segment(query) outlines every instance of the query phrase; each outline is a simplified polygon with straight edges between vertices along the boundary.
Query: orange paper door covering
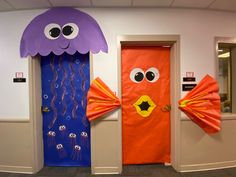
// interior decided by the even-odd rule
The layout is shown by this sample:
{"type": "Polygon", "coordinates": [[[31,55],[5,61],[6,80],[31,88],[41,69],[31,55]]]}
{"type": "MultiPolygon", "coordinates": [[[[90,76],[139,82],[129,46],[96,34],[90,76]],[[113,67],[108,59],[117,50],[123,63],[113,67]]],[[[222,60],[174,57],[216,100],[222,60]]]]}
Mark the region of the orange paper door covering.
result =
{"type": "Polygon", "coordinates": [[[193,90],[190,91],[184,98],[179,101],[179,109],[183,111],[190,119],[202,128],[205,132],[209,134],[214,133],[220,131],[221,120],[220,107],[220,97],[218,91],[219,90],[218,85],[215,79],[208,75],[206,75],[193,90]]]}
{"type": "Polygon", "coordinates": [[[100,78],[96,78],[92,83],[88,92],[87,97],[87,108],[86,112],[87,118],[91,121],[100,117],[112,111],[120,106],[120,103],[119,98],[116,97],[116,96],[109,88],[100,78]]]}
{"type": "Polygon", "coordinates": [[[155,163],[170,162],[170,115],[169,111],[170,97],[170,49],[162,47],[124,47],[122,50],[122,126],[122,136],[123,164],[142,164],[155,163]]]}

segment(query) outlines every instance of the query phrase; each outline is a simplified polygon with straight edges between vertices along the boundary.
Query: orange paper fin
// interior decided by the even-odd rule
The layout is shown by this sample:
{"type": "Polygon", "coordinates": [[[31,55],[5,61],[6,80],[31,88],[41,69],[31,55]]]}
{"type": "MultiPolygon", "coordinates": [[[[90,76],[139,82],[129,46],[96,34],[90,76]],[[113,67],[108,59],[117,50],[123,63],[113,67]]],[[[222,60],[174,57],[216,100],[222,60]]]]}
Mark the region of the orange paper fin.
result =
{"type": "Polygon", "coordinates": [[[202,128],[205,132],[210,134],[213,133],[220,131],[221,120],[220,107],[220,97],[218,91],[219,90],[218,85],[215,79],[208,75],[206,75],[193,90],[190,91],[183,99],[179,100],[179,109],[183,111],[188,117],[202,128]]]}
{"type": "Polygon", "coordinates": [[[96,79],[92,81],[92,83],[88,92],[87,99],[87,107],[86,114],[89,121],[91,121],[103,115],[108,113],[117,108],[120,106],[120,102],[119,99],[109,88],[100,78],[96,78],[96,79]]]}

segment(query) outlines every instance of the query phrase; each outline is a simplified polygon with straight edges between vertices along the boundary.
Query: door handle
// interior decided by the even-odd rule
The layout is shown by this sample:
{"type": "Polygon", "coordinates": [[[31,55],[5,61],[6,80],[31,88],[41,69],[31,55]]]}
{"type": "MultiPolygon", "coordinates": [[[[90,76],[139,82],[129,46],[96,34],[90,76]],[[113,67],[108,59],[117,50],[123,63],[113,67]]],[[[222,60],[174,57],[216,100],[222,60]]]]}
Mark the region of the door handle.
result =
{"type": "Polygon", "coordinates": [[[50,110],[47,106],[43,107],[42,105],[41,110],[41,112],[44,113],[50,112],[50,110]]]}
{"type": "Polygon", "coordinates": [[[164,112],[170,112],[171,110],[171,105],[166,105],[160,109],[164,112]]]}

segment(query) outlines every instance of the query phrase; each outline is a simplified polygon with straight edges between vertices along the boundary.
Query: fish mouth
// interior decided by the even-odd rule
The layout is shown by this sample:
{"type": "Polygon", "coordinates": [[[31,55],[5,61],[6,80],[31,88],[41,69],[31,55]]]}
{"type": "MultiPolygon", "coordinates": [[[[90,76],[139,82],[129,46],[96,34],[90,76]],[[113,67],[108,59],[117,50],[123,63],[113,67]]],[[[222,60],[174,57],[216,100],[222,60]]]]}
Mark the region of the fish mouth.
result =
{"type": "Polygon", "coordinates": [[[143,117],[148,117],[152,112],[155,108],[156,106],[155,104],[150,97],[146,95],[142,95],[134,104],[134,106],[136,109],[137,113],[143,117]]]}

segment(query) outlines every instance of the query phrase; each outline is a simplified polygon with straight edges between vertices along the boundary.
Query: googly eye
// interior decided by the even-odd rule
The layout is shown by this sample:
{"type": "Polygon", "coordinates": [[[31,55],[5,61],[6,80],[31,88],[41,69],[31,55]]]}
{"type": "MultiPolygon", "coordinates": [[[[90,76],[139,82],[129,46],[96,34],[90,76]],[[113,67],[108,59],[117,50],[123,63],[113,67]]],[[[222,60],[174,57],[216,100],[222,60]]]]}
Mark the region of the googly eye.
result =
{"type": "Polygon", "coordinates": [[[61,33],[61,28],[58,24],[54,23],[51,23],[47,25],[44,29],[44,33],[47,38],[53,40],[57,39],[60,35],[61,33]]]}
{"type": "Polygon", "coordinates": [[[61,125],[60,127],[59,125],[59,131],[63,131],[66,130],[66,126],[65,125],[61,125]]]}
{"type": "Polygon", "coordinates": [[[69,138],[76,138],[76,134],[72,133],[70,133],[69,136],[69,138]]]}
{"type": "Polygon", "coordinates": [[[157,68],[153,67],[152,67],[148,69],[145,74],[146,79],[150,82],[154,82],[158,80],[160,76],[159,71],[157,68]]]}
{"type": "Polygon", "coordinates": [[[80,151],[81,149],[82,148],[78,145],[76,145],[75,144],[74,149],[80,151]]]}
{"type": "Polygon", "coordinates": [[[52,136],[55,137],[56,135],[57,134],[53,131],[49,131],[47,134],[48,136],[52,136]]]}
{"type": "Polygon", "coordinates": [[[63,148],[63,145],[61,144],[57,144],[56,146],[56,150],[57,148],[58,150],[63,148]]]}
{"type": "Polygon", "coordinates": [[[144,78],[144,71],[142,69],[138,68],[134,68],[131,72],[130,74],[130,78],[133,82],[137,83],[141,82],[144,78]]]}
{"type": "Polygon", "coordinates": [[[73,23],[69,23],[65,24],[62,28],[62,32],[64,37],[68,39],[72,39],[76,37],[77,37],[78,33],[79,33],[79,29],[77,25],[73,23]]]}
{"type": "Polygon", "coordinates": [[[50,130],[47,134],[47,135],[51,135],[52,132],[50,130]]]}
{"type": "Polygon", "coordinates": [[[83,137],[87,137],[89,135],[85,132],[81,132],[81,136],[83,137]]]}

